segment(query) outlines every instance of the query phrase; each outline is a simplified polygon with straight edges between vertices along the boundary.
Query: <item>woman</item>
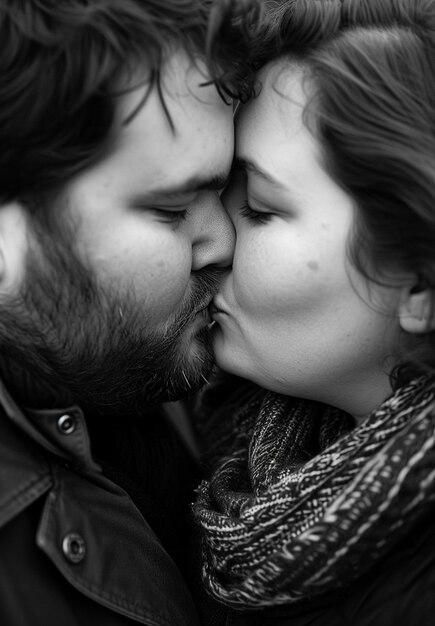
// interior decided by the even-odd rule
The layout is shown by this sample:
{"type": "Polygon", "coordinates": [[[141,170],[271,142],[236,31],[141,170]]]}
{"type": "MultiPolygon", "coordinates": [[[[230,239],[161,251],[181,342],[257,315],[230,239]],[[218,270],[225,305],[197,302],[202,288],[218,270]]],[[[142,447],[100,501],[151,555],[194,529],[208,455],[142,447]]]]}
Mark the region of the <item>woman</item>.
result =
{"type": "Polygon", "coordinates": [[[225,200],[238,236],[233,265],[214,301],[214,346],[219,367],[251,382],[238,379],[217,381],[203,396],[200,425],[210,445],[211,478],[202,485],[194,511],[202,532],[204,581],[211,595],[233,609],[230,624],[352,625],[433,624],[435,605],[435,306],[435,0],[295,0],[278,8],[280,52],[259,72],[260,94],[240,111],[237,121],[237,167],[225,200]]]}

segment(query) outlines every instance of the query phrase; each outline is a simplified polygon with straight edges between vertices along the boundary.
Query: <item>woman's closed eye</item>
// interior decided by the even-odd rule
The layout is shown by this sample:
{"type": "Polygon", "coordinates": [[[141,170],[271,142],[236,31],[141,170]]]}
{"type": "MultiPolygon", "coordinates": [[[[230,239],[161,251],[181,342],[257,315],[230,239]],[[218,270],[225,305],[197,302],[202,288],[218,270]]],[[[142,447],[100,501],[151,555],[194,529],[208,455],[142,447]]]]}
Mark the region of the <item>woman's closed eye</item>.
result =
{"type": "Polygon", "coordinates": [[[257,211],[247,204],[246,204],[239,208],[239,214],[244,218],[245,218],[251,222],[258,224],[266,224],[274,215],[271,213],[261,211],[257,211]]]}

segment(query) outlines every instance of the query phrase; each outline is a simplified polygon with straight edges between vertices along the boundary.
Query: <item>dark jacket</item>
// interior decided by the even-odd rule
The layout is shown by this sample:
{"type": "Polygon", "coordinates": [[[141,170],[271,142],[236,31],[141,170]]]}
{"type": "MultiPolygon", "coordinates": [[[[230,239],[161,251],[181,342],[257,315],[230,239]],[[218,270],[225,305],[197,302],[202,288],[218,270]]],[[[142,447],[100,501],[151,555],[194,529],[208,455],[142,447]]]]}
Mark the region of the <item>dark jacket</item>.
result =
{"type": "Polygon", "coordinates": [[[196,626],[197,617],[190,595],[179,571],[127,493],[105,476],[91,454],[89,437],[83,415],[77,407],[62,411],[51,411],[23,414],[1,386],[0,398],[3,408],[0,412],[0,623],[4,626],[118,626],[137,623],[153,626],[196,626]]]}

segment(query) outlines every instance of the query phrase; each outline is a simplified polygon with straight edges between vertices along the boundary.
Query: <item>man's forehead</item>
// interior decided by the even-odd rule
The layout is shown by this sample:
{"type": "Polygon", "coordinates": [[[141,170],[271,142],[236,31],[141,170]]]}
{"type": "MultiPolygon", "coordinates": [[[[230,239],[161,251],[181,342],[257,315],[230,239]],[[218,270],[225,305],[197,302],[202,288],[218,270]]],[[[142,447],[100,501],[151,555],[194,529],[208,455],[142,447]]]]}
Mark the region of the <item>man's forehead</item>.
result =
{"type": "Polygon", "coordinates": [[[130,121],[141,107],[146,105],[149,96],[154,94],[159,102],[164,113],[168,113],[172,104],[178,105],[186,100],[190,109],[195,103],[200,109],[207,105],[212,105],[219,101],[222,105],[223,101],[212,81],[206,64],[200,57],[194,58],[182,49],[170,51],[162,61],[158,74],[150,70],[149,65],[146,59],[138,59],[133,67],[120,73],[115,79],[114,89],[118,99],[117,116],[120,122],[126,124],[130,121]],[[164,107],[168,107],[167,112],[164,107]]]}
{"type": "Polygon", "coordinates": [[[162,197],[174,199],[203,190],[222,190],[227,182],[233,155],[234,132],[231,105],[226,105],[219,96],[214,86],[205,88],[211,100],[199,100],[196,94],[180,95],[178,104],[173,96],[165,100],[170,118],[166,115],[158,90],[154,87],[148,92],[149,85],[145,84],[120,97],[117,108],[119,115],[114,126],[112,137],[105,153],[89,174],[93,179],[111,187],[131,191],[128,195],[139,196],[145,200],[162,197]],[[125,123],[126,118],[133,112],[133,116],[125,123]],[[171,129],[170,119],[174,124],[171,129]]]}
{"type": "Polygon", "coordinates": [[[145,150],[161,151],[166,145],[171,151],[178,148],[185,151],[204,149],[212,151],[218,143],[234,140],[234,129],[231,105],[223,102],[213,86],[206,87],[200,94],[191,92],[177,98],[160,91],[156,86],[142,85],[119,99],[116,118],[113,130],[113,148],[118,149],[136,145],[145,150]],[[202,94],[208,95],[208,99],[202,98],[202,94]]]}

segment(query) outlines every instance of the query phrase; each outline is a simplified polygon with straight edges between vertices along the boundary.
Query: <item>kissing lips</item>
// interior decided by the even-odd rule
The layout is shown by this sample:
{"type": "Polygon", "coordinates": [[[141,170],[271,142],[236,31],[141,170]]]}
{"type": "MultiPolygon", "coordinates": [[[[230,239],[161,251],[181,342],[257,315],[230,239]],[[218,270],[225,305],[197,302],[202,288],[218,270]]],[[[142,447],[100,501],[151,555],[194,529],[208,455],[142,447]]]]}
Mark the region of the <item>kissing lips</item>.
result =
{"type": "Polygon", "coordinates": [[[213,320],[216,320],[217,317],[224,315],[226,315],[226,312],[218,306],[217,306],[215,300],[214,302],[214,299],[209,308],[210,315],[213,320]]]}

